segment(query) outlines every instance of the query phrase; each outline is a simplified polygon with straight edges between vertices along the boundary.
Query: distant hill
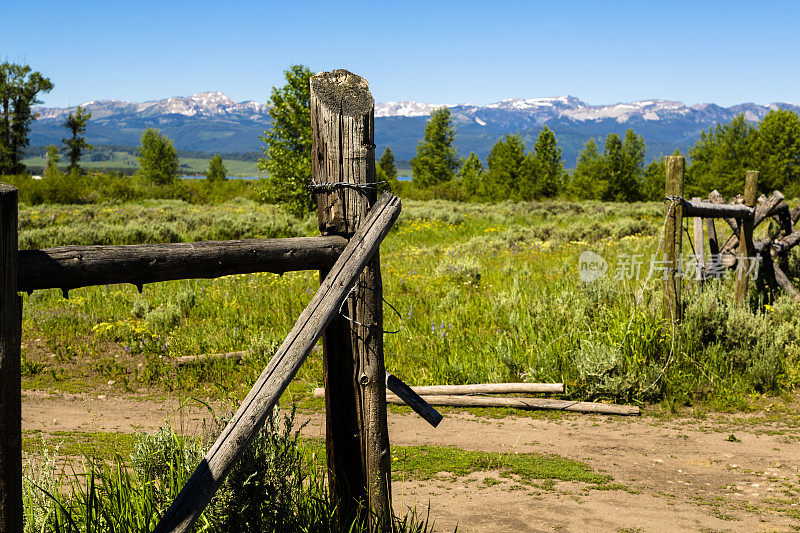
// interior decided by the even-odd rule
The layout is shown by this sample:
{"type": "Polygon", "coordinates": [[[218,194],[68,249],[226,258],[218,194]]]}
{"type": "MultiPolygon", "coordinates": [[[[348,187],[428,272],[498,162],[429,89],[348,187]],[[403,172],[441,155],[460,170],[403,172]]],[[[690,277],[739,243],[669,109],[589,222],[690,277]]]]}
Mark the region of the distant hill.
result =
{"type": "MultiPolygon", "coordinates": [[[[579,151],[589,138],[604,139],[611,131],[622,135],[630,127],[645,138],[649,160],[678,149],[684,151],[695,142],[701,131],[742,113],[751,121],[758,121],[772,109],[782,108],[800,112],[800,107],[791,104],[777,103],[764,106],[748,103],[725,108],[714,104],[699,104],[688,106],[680,102],[657,100],[594,106],[571,96],[548,98],[510,99],[483,106],[464,104],[450,105],[457,131],[456,143],[461,155],[474,151],[483,159],[494,143],[507,133],[519,133],[532,145],[542,126],[546,125],[554,131],[560,143],[567,166],[574,166],[579,151]]],[[[179,150],[213,153],[239,153],[259,151],[262,144],[258,138],[270,124],[267,106],[252,101],[236,102],[221,92],[206,92],[187,97],[177,97],[141,103],[107,100],[86,102],[83,106],[93,113],[86,132],[89,143],[100,145],[138,146],[142,131],[148,127],[156,128],[173,140],[179,150]]],[[[377,153],[390,146],[399,162],[407,162],[413,157],[431,111],[443,106],[414,102],[392,102],[376,105],[375,118],[377,153]]],[[[66,132],[61,125],[66,114],[76,109],[72,108],[39,108],[40,118],[32,125],[31,146],[60,144],[66,132]]]]}

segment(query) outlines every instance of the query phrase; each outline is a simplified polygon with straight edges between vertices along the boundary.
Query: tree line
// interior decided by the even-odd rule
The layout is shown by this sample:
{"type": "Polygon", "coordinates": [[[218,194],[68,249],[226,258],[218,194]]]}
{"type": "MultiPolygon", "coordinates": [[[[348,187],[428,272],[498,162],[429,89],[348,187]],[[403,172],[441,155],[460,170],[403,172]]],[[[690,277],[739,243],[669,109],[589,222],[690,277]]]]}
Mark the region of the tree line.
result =
{"type": "MultiPolygon", "coordinates": [[[[413,182],[400,182],[393,152],[387,147],[377,164],[376,177],[385,187],[401,194],[475,201],[532,200],[557,197],[577,200],[628,201],[662,199],[665,169],[663,156],[645,166],[646,146],[642,137],[630,129],[622,137],[611,132],[599,146],[598,139],[591,138],[580,151],[576,167],[567,171],[555,133],[544,125],[530,150],[521,134],[508,134],[496,142],[483,162],[474,152],[460,158],[456,146],[456,132],[449,108],[433,110],[411,163],[413,182]]],[[[764,193],[778,188],[788,196],[800,195],[800,118],[792,111],[774,109],[758,123],[748,122],[743,115],[706,130],[688,151],[689,163],[686,180],[687,195],[704,195],[715,189],[728,196],[742,191],[745,169],[760,170],[759,186],[764,193]]],[[[265,144],[258,167],[270,175],[255,185],[254,194],[261,202],[280,203],[299,216],[313,209],[308,187],[311,181],[310,68],[295,64],[284,72],[286,85],[273,88],[268,101],[272,125],[260,138],[265,144]]],[[[0,176],[25,172],[22,163],[31,123],[36,117],[31,106],[42,102],[36,97],[53,89],[52,81],[27,67],[6,62],[0,65],[0,176]]],[[[179,164],[174,144],[156,129],[146,129],[140,138],[138,175],[157,185],[168,185],[178,176],[179,164]]],[[[64,149],[48,145],[46,175],[58,173],[59,154],[65,152],[69,159],[68,174],[81,173],[80,159],[91,147],[83,137],[92,113],[80,107],[66,118],[64,125],[70,134],[63,139],[64,149]]],[[[227,173],[219,153],[211,159],[207,173],[208,181],[224,180],[227,173]]]]}
{"type": "MultiPolygon", "coordinates": [[[[645,166],[646,146],[642,137],[629,128],[623,137],[611,132],[605,139],[601,149],[594,137],[580,151],[576,167],[570,171],[565,170],[560,148],[553,132],[543,125],[532,151],[526,152],[525,140],[518,134],[506,135],[491,148],[485,164],[473,153],[459,160],[454,147],[455,133],[449,109],[443,108],[432,113],[411,164],[414,186],[422,188],[437,188],[444,193],[456,191],[466,198],[479,201],[522,200],[557,197],[579,200],[591,199],[622,202],[657,200],[663,198],[665,167],[663,155],[645,166]]],[[[800,119],[794,111],[773,109],[758,123],[748,122],[743,115],[736,116],[730,123],[720,124],[703,132],[695,144],[688,150],[689,164],[686,181],[686,194],[703,196],[716,189],[725,195],[735,195],[743,189],[745,170],[759,169],[761,193],[779,189],[789,196],[800,195],[800,119]]]]}

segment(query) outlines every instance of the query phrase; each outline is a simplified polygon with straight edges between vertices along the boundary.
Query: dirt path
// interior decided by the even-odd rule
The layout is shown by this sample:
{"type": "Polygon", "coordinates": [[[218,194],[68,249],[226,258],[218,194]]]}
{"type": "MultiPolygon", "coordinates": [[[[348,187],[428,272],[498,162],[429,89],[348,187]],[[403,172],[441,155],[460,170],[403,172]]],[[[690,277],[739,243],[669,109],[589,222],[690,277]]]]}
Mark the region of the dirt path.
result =
{"type": "MultiPolygon", "coordinates": [[[[414,415],[389,414],[391,442],[402,445],[434,444],[488,452],[525,453],[551,453],[585,462],[596,470],[613,476],[617,490],[589,490],[585,484],[557,482],[552,490],[493,475],[492,484],[483,483],[489,472],[456,479],[444,474],[432,482],[395,482],[393,486],[395,507],[416,506],[424,511],[429,501],[439,531],[452,531],[456,525],[465,532],[568,531],[800,531],[800,432],[797,415],[784,417],[746,416],[659,419],[654,417],[618,418],[569,414],[552,419],[520,417],[486,419],[464,414],[447,415],[438,429],[432,429],[414,415]]],[[[174,427],[199,428],[207,409],[183,406],[179,401],[157,402],[116,397],[94,397],[26,391],[23,400],[23,429],[51,431],[130,431],[155,429],[169,419],[174,427]]],[[[305,431],[311,437],[324,435],[323,416],[310,413],[305,431]]]]}

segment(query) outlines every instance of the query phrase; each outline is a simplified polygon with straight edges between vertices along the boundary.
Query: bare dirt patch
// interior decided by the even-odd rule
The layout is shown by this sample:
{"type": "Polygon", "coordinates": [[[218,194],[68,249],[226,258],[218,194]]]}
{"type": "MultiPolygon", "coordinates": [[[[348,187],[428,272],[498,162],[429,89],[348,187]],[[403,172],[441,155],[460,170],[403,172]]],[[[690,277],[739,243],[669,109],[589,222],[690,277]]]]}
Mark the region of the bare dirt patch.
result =
{"type": "MultiPolygon", "coordinates": [[[[436,430],[414,415],[390,413],[390,436],[393,444],[449,446],[493,453],[535,453],[554,454],[584,462],[597,471],[613,476],[612,490],[598,490],[577,482],[530,483],[488,471],[457,477],[445,473],[425,482],[399,479],[393,485],[395,507],[415,506],[424,513],[429,503],[438,530],[477,532],[549,531],[800,531],[800,430],[797,416],[788,411],[784,414],[710,415],[705,418],[644,416],[639,419],[570,414],[560,416],[484,418],[465,413],[448,414],[436,430]]],[[[159,401],[114,395],[113,389],[104,394],[65,394],[25,390],[23,402],[23,429],[29,431],[115,431],[127,433],[152,430],[169,421],[176,429],[199,431],[210,411],[195,402],[176,399],[159,401]]],[[[308,421],[303,433],[316,437],[324,437],[324,417],[319,413],[301,413],[297,418],[308,421]]]]}

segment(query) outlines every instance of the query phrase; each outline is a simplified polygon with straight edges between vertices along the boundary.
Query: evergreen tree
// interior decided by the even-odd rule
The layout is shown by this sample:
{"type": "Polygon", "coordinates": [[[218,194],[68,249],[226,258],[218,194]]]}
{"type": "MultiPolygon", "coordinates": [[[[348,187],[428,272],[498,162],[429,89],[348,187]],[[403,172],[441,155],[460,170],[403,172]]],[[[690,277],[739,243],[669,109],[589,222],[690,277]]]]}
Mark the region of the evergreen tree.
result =
{"type": "Polygon", "coordinates": [[[768,193],[775,189],[780,190],[788,196],[800,193],[800,119],[796,112],[778,109],[769,112],[761,121],[758,126],[752,149],[753,157],[751,168],[759,171],[759,189],[763,192],[768,193]]]}
{"type": "Polygon", "coordinates": [[[605,169],[605,163],[599,152],[599,148],[595,139],[591,137],[580,152],[577,164],[568,185],[568,196],[577,199],[601,199],[605,197],[608,186],[605,169]]]}
{"type": "Polygon", "coordinates": [[[445,107],[432,112],[431,117],[426,126],[423,139],[418,143],[416,156],[411,160],[413,179],[416,186],[421,187],[428,187],[451,181],[455,176],[460,164],[456,149],[453,145],[455,138],[455,131],[451,121],[451,114],[449,109],[445,107]]]}
{"type": "Polygon", "coordinates": [[[378,165],[383,172],[387,179],[387,180],[392,181],[397,179],[397,170],[393,153],[389,147],[387,146],[379,161],[378,165]]]}
{"type": "Polygon", "coordinates": [[[526,197],[533,195],[532,186],[533,181],[529,175],[530,163],[526,163],[525,142],[519,134],[507,134],[492,147],[487,157],[487,173],[485,178],[487,198],[491,200],[510,199],[523,199],[523,190],[526,197]]]}
{"type": "Polygon", "coordinates": [[[47,159],[45,171],[45,177],[55,177],[58,173],[57,164],[59,160],[59,150],[57,146],[53,145],[49,145],[46,147],[47,155],[47,159]]]}
{"type": "Polygon", "coordinates": [[[271,128],[258,138],[267,145],[263,150],[265,157],[259,160],[259,168],[268,172],[269,177],[261,181],[259,194],[264,201],[283,204],[290,212],[300,216],[310,211],[312,207],[311,196],[308,189],[312,178],[311,161],[312,142],[311,137],[310,89],[311,71],[308,67],[301,65],[293,65],[283,73],[287,83],[282,87],[273,87],[268,103],[270,116],[272,120],[271,128]]]}
{"type": "Polygon", "coordinates": [[[179,165],[176,151],[171,141],[161,135],[159,131],[148,127],[142,134],[140,147],[138,149],[140,155],[139,159],[140,173],[146,178],[156,185],[170,185],[178,175],[179,165]]]}
{"type": "Polygon", "coordinates": [[[541,131],[534,146],[536,173],[535,189],[534,193],[536,197],[552,197],[557,194],[563,181],[564,169],[561,149],[558,145],[554,132],[544,125],[541,131]]]}
{"type": "Polygon", "coordinates": [[[217,154],[210,159],[208,170],[206,174],[206,179],[211,182],[223,181],[227,180],[227,170],[224,165],[220,154],[217,154]]]}
{"type": "Polygon", "coordinates": [[[703,196],[716,189],[725,196],[739,194],[743,190],[745,171],[753,168],[754,159],[753,154],[757,132],[755,127],[745,119],[744,115],[739,115],[727,124],[717,124],[715,128],[704,131],[689,152],[692,163],[687,170],[686,185],[686,194],[703,196]]]}
{"type": "Polygon", "coordinates": [[[32,110],[32,106],[42,102],[36,97],[40,93],[49,92],[53,87],[53,83],[38,72],[33,72],[29,66],[5,62],[0,65],[0,175],[7,174],[16,174],[25,171],[22,162],[24,150],[29,144],[28,134],[30,130],[30,124],[37,116],[32,110]]]}
{"type": "Polygon", "coordinates": [[[462,164],[459,173],[459,180],[463,189],[470,197],[485,196],[486,192],[484,188],[483,177],[484,179],[484,168],[480,159],[474,152],[470,152],[470,154],[462,164]]]}
{"type": "Polygon", "coordinates": [[[69,158],[70,163],[68,167],[67,172],[80,171],[80,167],[78,163],[84,151],[93,148],[88,144],[83,136],[87,123],[91,118],[91,112],[79,106],[74,113],[70,113],[65,121],[62,125],[70,131],[70,137],[62,139],[69,158]]]}
{"type": "Polygon", "coordinates": [[[397,176],[398,173],[395,164],[395,158],[390,148],[387,146],[376,167],[377,180],[385,182],[384,190],[397,191],[399,184],[397,176]]]}
{"type": "Polygon", "coordinates": [[[603,153],[604,169],[604,174],[602,178],[607,184],[607,188],[602,200],[611,201],[623,201],[626,193],[625,186],[627,185],[625,177],[627,170],[626,154],[624,153],[622,140],[616,133],[610,133],[605,140],[603,153]]]}
{"type": "Polygon", "coordinates": [[[609,134],[604,145],[603,162],[603,180],[608,184],[603,199],[607,201],[635,201],[640,199],[644,168],[645,145],[642,138],[629,128],[626,133],[624,141],[615,133],[609,134]]]}

